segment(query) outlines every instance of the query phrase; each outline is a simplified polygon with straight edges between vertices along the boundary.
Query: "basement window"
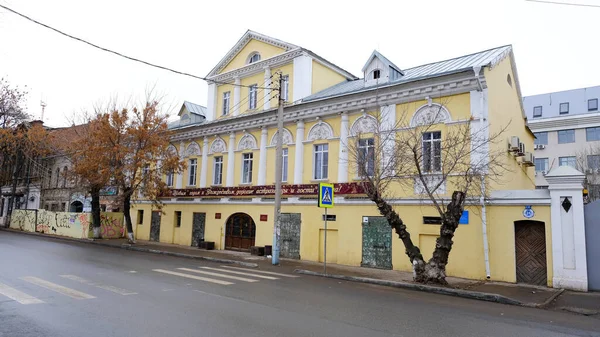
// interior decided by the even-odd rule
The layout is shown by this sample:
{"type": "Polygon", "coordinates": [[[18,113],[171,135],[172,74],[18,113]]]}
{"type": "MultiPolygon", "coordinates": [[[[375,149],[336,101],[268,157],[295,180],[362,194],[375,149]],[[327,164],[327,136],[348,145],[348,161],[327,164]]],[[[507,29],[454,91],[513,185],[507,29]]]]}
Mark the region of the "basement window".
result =
{"type": "Polygon", "coordinates": [[[434,225],[438,225],[442,224],[442,220],[441,217],[435,216],[424,216],[423,219],[423,224],[434,225]]]}

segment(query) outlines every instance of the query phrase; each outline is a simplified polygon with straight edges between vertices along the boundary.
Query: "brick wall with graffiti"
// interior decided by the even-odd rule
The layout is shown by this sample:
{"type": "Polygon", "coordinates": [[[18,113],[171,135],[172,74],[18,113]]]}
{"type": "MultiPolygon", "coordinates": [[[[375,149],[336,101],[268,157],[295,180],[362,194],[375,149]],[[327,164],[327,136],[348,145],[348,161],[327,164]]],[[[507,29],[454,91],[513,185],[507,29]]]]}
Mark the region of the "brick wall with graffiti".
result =
{"type": "MultiPolygon", "coordinates": [[[[93,232],[91,226],[91,213],[81,213],[53,212],[40,209],[38,210],[14,210],[11,217],[10,227],[14,229],[25,231],[77,238],[93,238],[93,232]]],[[[124,229],[123,214],[115,212],[101,213],[101,234],[103,238],[109,239],[120,238],[124,237],[124,229]]]]}

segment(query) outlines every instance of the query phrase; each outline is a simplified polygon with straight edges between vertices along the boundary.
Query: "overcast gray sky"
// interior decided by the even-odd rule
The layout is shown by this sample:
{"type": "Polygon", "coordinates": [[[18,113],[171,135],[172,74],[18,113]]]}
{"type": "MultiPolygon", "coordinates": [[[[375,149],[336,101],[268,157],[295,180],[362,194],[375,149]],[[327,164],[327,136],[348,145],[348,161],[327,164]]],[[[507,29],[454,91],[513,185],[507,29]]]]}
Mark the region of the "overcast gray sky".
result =
{"type": "MultiPolygon", "coordinates": [[[[93,1],[58,0],[0,0],[2,4],[63,31],[125,54],[204,77],[248,29],[307,48],[358,76],[372,49],[377,49],[402,69],[507,44],[513,44],[523,94],[527,95],[590,86],[600,85],[599,45],[597,40],[599,8],[551,5],[520,0],[388,1],[254,1],[151,1],[115,0],[93,1]]],[[[44,121],[51,126],[62,126],[68,123],[67,117],[114,97],[140,97],[148,86],[156,85],[157,90],[167,95],[169,104],[179,107],[185,99],[206,106],[207,87],[203,81],[152,68],[98,50],[50,31],[0,8],[0,74],[14,84],[29,87],[28,109],[39,119],[41,98],[47,103],[44,121]]],[[[599,0],[581,0],[577,3],[600,4],[599,0]]]]}

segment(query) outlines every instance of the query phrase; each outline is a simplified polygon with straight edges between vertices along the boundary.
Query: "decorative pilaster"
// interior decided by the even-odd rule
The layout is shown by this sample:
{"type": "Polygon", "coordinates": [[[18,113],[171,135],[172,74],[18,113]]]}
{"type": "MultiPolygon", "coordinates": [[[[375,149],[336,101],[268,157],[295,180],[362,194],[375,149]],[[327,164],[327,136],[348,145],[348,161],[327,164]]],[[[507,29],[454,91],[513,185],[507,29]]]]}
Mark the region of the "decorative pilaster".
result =
{"type": "Polygon", "coordinates": [[[207,113],[206,120],[210,121],[215,119],[216,117],[216,92],[217,92],[215,83],[210,83],[208,86],[207,108],[207,113]]]}
{"type": "Polygon", "coordinates": [[[260,147],[259,154],[259,163],[258,182],[258,186],[262,186],[266,185],[267,158],[267,128],[263,127],[261,131],[260,147]]]}
{"type": "Polygon", "coordinates": [[[228,144],[228,152],[227,169],[226,186],[231,188],[234,184],[234,173],[235,157],[234,153],[235,143],[235,133],[231,131],[228,144]]]}
{"type": "Polygon", "coordinates": [[[233,115],[236,116],[239,114],[240,110],[241,90],[241,81],[239,77],[235,79],[235,83],[233,95],[233,115]]]}
{"type": "MultiPolygon", "coordinates": [[[[265,89],[264,92],[263,103],[264,101],[264,110],[269,110],[271,106],[270,104],[270,100],[271,90],[269,89],[265,89]]],[[[272,82],[271,79],[271,71],[269,67],[265,67],[264,79],[266,88],[270,88],[272,82]]]]}
{"type": "Polygon", "coordinates": [[[348,182],[348,134],[349,118],[347,113],[342,113],[341,117],[340,138],[339,151],[338,178],[338,183],[344,183],[348,182]]]}
{"type": "Polygon", "coordinates": [[[300,119],[297,123],[296,137],[295,152],[294,177],[294,184],[302,184],[303,180],[303,169],[304,147],[304,143],[303,145],[304,137],[304,127],[305,129],[304,122],[300,119]]]}
{"type": "MultiPolygon", "coordinates": [[[[181,189],[183,186],[183,172],[181,172],[177,174],[176,181],[176,188],[181,189]]],[[[183,158],[184,156],[185,147],[183,142],[180,142],[179,154],[180,158],[183,158]]]]}
{"type": "Polygon", "coordinates": [[[208,150],[208,137],[204,137],[202,151],[201,168],[200,187],[203,188],[207,186],[207,182],[208,150]]]}

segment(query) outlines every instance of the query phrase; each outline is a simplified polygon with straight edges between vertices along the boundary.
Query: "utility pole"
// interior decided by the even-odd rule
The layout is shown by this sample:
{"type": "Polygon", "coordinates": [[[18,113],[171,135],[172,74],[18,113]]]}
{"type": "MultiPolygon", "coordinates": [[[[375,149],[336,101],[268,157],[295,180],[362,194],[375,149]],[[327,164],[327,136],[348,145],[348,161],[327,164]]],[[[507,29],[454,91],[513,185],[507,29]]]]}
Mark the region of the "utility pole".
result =
{"type": "Polygon", "coordinates": [[[283,78],[281,72],[279,76],[278,103],[277,120],[276,166],[275,175],[275,196],[274,221],[272,251],[272,265],[279,265],[280,245],[279,241],[280,236],[281,214],[281,195],[283,154],[283,148],[282,144],[283,140],[283,109],[284,101],[282,93],[283,93],[283,78]]]}

